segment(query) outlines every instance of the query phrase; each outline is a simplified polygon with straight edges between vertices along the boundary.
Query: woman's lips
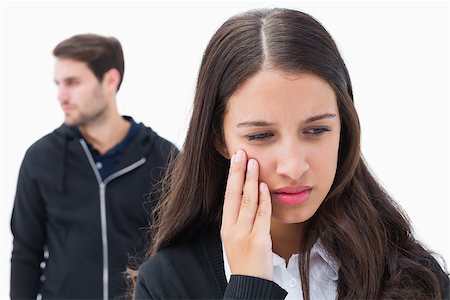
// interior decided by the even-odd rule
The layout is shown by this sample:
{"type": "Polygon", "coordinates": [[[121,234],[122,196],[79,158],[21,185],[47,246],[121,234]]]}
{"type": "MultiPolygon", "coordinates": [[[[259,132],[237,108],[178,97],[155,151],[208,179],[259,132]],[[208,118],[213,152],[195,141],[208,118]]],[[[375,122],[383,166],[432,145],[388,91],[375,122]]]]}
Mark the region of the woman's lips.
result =
{"type": "Polygon", "coordinates": [[[309,197],[312,189],[311,187],[287,187],[285,188],[278,189],[273,192],[273,193],[277,201],[278,201],[283,204],[288,205],[292,205],[299,204],[303,203],[308,200],[309,197]]]}

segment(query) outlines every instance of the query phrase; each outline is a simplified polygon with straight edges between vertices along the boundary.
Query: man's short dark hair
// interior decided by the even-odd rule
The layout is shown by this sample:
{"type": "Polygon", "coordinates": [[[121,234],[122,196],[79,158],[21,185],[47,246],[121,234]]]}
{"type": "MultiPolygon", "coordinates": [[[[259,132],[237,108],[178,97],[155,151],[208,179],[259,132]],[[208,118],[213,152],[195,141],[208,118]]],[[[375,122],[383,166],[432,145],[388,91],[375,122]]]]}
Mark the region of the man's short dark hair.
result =
{"type": "Polygon", "coordinates": [[[105,73],[111,69],[114,68],[118,70],[121,77],[117,89],[119,90],[122,80],[124,72],[124,60],[122,47],[119,41],[113,37],[107,37],[95,34],[79,34],[62,41],[54,48],[53,53],[56,58],[67,58],[86,63],[89,68],[95,75],[99,81],[102,81],[105,73]]]}

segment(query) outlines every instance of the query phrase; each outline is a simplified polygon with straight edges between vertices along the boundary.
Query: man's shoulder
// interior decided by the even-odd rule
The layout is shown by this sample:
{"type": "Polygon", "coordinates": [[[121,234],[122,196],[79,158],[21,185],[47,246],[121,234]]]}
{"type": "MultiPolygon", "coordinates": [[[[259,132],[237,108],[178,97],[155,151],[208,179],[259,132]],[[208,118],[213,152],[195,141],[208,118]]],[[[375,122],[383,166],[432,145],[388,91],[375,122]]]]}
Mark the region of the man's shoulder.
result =
{"type": "Polygon", "coordinates": [[[58,142],[61,138],[60,134],[55,133],[60,128],[58,128],[53,131],[46,134],[37,140],[32,144],[28,147],[28,152],[45,151],[45,149],[54,144],[58,142]]]}
{"type": "Polygon", "coordinates": [[[161,136],[151,127],[141,122],[142,123],[138,123],[137,125],[143,133],[142,135],[147,138],[149,138],[153,140],[158,140],[163,141],[167,143],[172,144],[169,140],[161,136]]]}
{"type": "Polygon", "coordinates": [[[58,150],[60,147],[64,147],[65,140],[70,136],[69,129],[66,125],[62,125],[51,132],[46,134],[37,140],[32,144],[28,148],[26,152],[26,157],[36,157],[47,156],[51,155],[52,151],[60,151],[58,150]]]}
{"type": "Polygon", "coordinates": [[[165,138],[161,136],[150,127],[143,124],[144,123],[139,123],[138,125],[140,128],[141,133],[138,137],[143,144],[145,144],[148,150],[151,150],[150,154],[153,156],[157,154],[161,155],[163,160],[167,160],[168,157],[172,155],[176,155],[180,152],[174,143],[165,138]]]}

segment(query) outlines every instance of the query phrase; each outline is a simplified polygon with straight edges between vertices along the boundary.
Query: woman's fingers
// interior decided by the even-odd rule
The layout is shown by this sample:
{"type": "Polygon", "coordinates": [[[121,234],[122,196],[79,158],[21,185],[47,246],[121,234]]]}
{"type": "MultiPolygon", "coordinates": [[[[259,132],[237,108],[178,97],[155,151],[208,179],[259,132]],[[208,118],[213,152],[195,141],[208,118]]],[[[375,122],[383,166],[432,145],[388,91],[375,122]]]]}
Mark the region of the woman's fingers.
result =
{"type": "Polygon", "coordinates": [[[251,232],[258,218],[259,229],[270,230],[271,203],[270,194],[267,187],[264,183],[259,184],[259,167],[258,162],[254,159],[247,160],[246,153],[242,149],[232,156],[225,194],[222,227],[229,228],[238,225],[240,229],[247,232],[251,232]],[[265,188],[261,189],[261,184],[265,188]]]}
{"type": "Polygon", "coordinates": [[[237,154],[233,155],[229,173],[225,195],[222,222],[221,235],[224,246],[225,252],[232,274],[238,274],[258,277],[272,280],[273,276],[272,245],[270,234],[271,204],[270,194],[265,184],[261,182],[261,190],[259,187],[259,167],[258,162],[254,159],[249,159],[247,164],[247,158],[244,150],[239,150],[237,154]]]}
{"type": "Polygon", "coordinates": [[[258,189],[259,167],[257,161],[254,159],[249,159],[247,165],[247,169],[240,208],[237,222],[239,227],[249,232],[252,230],[254,224],[256,213],[258,206],[258,198],[259,194],[258,189]]]}
{"type": "Polygon", "coordinates": [[[259,197],[258,206],[255,218],[253,230],[258,231],[262,233],[270,234],[271,209],[272,208],[271,203],[271,199],[269,189],[265,183],[261,182],[259,185],[259,197]]]}
{"type": "Polygon", "coordinates": [[[246,167],[247,159],[245,152],[243,150],[239,150],[236,154],[233,155],[231,160],[227,183],[226,188],[222,220],[222,227],[230,228],[235,225],[237,221],[241,204],[242,194],[244,184],[246,167]]]}

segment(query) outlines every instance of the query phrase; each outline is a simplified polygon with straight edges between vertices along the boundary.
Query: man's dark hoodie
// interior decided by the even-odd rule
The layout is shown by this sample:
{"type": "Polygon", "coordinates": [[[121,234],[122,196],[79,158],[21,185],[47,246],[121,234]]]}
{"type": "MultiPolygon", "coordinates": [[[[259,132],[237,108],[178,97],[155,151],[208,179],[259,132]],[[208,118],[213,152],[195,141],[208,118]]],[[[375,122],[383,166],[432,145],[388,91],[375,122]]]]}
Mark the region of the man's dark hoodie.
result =
{"type": "Polygon", "coordinates": [[[44,298],[73,299],[107,299],[122,295],[126,292],[125,271],[131,257],[141,257],[147,245],[148,238],[145,234],[156,199],[157,190],[153,190],[164,171],[171,152],[177,153],[176,147],[140,122],[138,136],[128,145],[113,173],[102,180],[85,140],[79,137],[70,127],[63,125],[31,146],[26,153],[20,170],[11,224],[14,237],[11,265],[11,299],[35,299],[40,292],[44,298]]]}

